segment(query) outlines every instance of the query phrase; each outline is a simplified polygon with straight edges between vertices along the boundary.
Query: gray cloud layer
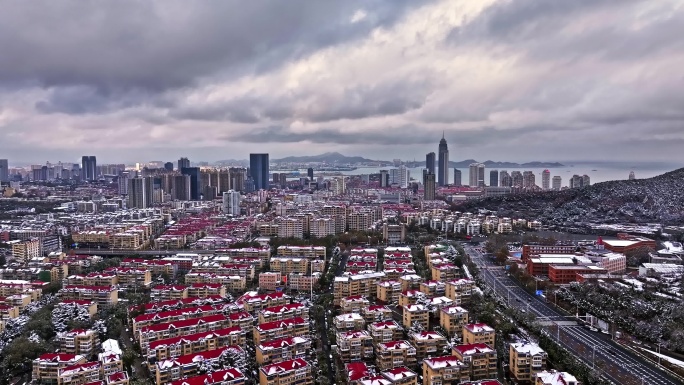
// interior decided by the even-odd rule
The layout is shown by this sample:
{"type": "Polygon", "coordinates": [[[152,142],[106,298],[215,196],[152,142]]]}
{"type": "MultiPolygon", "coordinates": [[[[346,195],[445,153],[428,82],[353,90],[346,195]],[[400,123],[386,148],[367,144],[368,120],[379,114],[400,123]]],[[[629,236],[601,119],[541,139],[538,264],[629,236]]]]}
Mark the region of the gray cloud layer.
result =
{"type": "Polygon", "coordinates": [[[524,0],[438,1],[423,2],[390,0],[321,2],[317,1],[153,1],[83,2],[58,0],[41,2],[3,2],[0,17],[0,129],[5,138],[0,145],[0,155],[23,161],[70,160],[82,152],[98,154],[107,161],[146,161],[149,156],[173,158],[183,155],[208,159],[243,158],[251,151],[271,151],[275,156],[336,150],[378,158],[416,158],[433,149],[444,129],[456,158],[497,158],[502,160],[625,159],[671,159],[679,156],[684,134],[684,5],[679,0],[585,0],[563,1],[524,0]]]}

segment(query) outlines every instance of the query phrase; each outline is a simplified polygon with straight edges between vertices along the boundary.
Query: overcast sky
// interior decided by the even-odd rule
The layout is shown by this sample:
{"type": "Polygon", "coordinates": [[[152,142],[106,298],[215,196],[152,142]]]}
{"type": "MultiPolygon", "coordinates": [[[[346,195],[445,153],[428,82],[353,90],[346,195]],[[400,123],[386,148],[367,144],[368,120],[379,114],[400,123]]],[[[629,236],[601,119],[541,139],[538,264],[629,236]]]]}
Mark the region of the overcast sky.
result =
{"type": "Polygon", "coordinates": [[[456,0],[434,1],[399,0],[157,1],[0,1],[0,157],[16,162],[75,161],[85,154],[98,155],[98,163],[174,160],[183,155],[195,160],[244,159],[251,152],[269,152],[273,158],[291,155],[312,155],[330,151],[379,159],[424,159],[424,153],[435,150],[444,130],[453,161],[470,158],[509,161],[618,160],[683,161],[684,125],[684,0],[456,0]]]}

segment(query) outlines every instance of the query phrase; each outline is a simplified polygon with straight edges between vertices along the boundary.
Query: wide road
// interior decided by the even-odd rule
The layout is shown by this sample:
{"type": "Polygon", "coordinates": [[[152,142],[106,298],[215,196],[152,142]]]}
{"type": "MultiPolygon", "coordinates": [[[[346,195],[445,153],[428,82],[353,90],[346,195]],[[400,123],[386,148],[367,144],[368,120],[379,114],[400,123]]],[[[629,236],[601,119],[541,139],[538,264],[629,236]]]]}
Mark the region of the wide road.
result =
{"type": "Polygon", "coordinates": [[[597,369],[607,378],[617,384],[630,385],[656,384],[661,385],[682,385],[681,381],[656,365],[636,355],[611,339],[610,336],[588,330],[576,322],[574,317],[570,317],[558,311],[543,300],[530,294],[508,276],[501,266],[497,266],[490,258],[486,257],[476,248],[466,246],[466,252],[470,255],[472,260],[478,267],[486,284],[497,294],[505,305],[536,316],[542,326],[545,333],[573,353],[590,367],[597,369]]]}

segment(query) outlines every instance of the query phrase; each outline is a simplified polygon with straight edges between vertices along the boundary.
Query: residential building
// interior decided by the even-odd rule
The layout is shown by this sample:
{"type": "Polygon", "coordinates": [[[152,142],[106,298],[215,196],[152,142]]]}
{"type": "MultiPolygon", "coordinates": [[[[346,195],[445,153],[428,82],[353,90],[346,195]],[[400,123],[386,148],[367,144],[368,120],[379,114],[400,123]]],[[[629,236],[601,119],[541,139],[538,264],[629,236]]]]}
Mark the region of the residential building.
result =
{"type": "Polygon", "coordinates": [[[423,374],[423,385],[454,385],[459,384],[470,379],[468,366],[454,356],[449,355],[425,359],[422,364],[423,374]]]}
{"type": "Polygon", "coordinates": [[[336,316],[333,321],[336,332],[349,331],[357,331],[364,330],[366,325],[364,318],[358,313],[347,313],[336,316]]]}
{"type": "MultiPolygon", "coordinates": [[[[542,173],[542,189],[545,190],[549,190],[550,188],[550,178],[551,180],[550,171],[547,169],[545,169],[542,173]]],[[[560,185],[560,180],[559,183],[560,185]]]]}
{"type": "Polygon", "coordinates": [[[259,324],[253,328],[253,336],[255,345],[259,344],[263,341],[268,341],[281,338],[302,336],[306,336],[309,331],[309,325],[308,321],[300,317],[295,317],[287,319],[259,324]]]}
{"type": "Polygon", "coordinates": [[[63,300],[78,300],[95,301],[99,306],[115,305],[118,301],[118,289],[114,286],[92,286],[70,285],[65,285],[58,293],[59,298],[63,300]]]}
{"type": "Polygon", "coordinates": [[[139,342],[142,352],[146,353],[150,343],[159,340],[184,336],[223,329],[230,327],[228,320],[225,315],[219,314],[208,316],[171,322],[167,323],[155,324],[141,328],[139,335],[139,342]]]}
{"type": "Polygon", "coordinates": [[[184,299],[189,297],[188,290],[188,286],[182,285],[157,285],[152,288],[150,295],[151,299],[155,301],[164,301],[184,299]]]}
{"type": "Polygon", "coordinates": [[[33,360],[32,367],[32,380],[37,381],[43,384],[52,385],[59,385],[59,371],[64,368],[81,364],[85,364],[87,360],[85,356],[81,355],[62,353],[46,353],[33,360]]]}
{"type": "Polygon", "coordinates": [[[490,346],[495,346],[495,330],[491,327],[486,324],[480,323],[476,323],[474,324],[467,324],[463,326],[463,344],[486,344],[490,346]]]}
{"type": "Polygon", "coordinates": [[[230,369],[221,370],[210,373],[174,381],[169,384],[171,385],[242,385],[246,383],[246,379],[243,373],[237,368],[228,368],[230,369]]]}
{"type": "Polygon", "coordinates": [[[452,347],[452,354],[459,360],[468,366],[470,373],[470,378],[473,380],[488,379],[497,377],[497,352],[486,344],[465,344],[452,347]]]}
{"type": "Polygon", "coordinates": [[[371,376],[371,372],[368,367],[364,362],[351,362],[345,364],[346,379],[348,385],[359,385],[365,380],[369,379],[371,376]]]}
{"type": "Polygon", "coordinates": [[[425,331],[409,333],[409,340],[416,349],[416,355],[418,362],[419,362],[428,357],[434,357],[445,353],[444,350],[446,348],[447,338],[436,331],[425,331]]]}
{"type": "Polygon", "coordinates": [[[536,378],[536,374],[546,370],[547,353],[536,344],[524,342],[518,342],[509,344],[509,369],[512,377],[516,382],[523,383],[533,383],[536,378]]]}
{"type": "Polygon", "coordinates": [[[99,347],[99,338],[97,333],[93,330],[77,329],[73,329],[72,331],[57,333],[56,340],[61,352],[68,354],[84,356],[88,358],[92,358],[99,347]]]}
{"type": "Polygon", "coordinates": [[[350,297],[345,297],[340,300],[341,313],[345,314],[346,313],[361,313],[362,309],[363,309],[371,304],[365,297],[361,296],[348,296],[350,297]]]}
{"type": "Polygon", "coordinates": [[[41,241],[38,237],[26,240],[20,240],[10,241],[12,248],[12,257],[17,260],[26,263],[34,258],[38,258],[42,255],[41,246],[41,241]]]}
{"type": "Polygon", "coordinates": [[[233,327],[188,335],[157,340],[150,343],[148,351],[148,358],[153,358],[157,361],[161,361],[182,356],[220,348],[233,345],[242,346],[246,343],[246,333],[237,326],[233,327]]]}
{"type": "Polygon", "coordinates": [[[404,340],[396,340],[383,343],[378,343],[376,346],[376,366],[381,370],[385,370],[403,366],[414,367],[417,361],[416,356],[416,349],[408,342],[404,340]]]}
{"type": "MultiPolygon", "coordinates": [[[[200,366],[198,362],[203,361],[205,365],[212,365],[218,362],[224,353],[231,349],[244,355],[244,351],[239,346],[231,346],[222,348],[185,355],[157,362],[154,369],[156,385],[161,385],[180,380],[189,377],[193,377],[199,375],[200,366]]],[[[238,374],[234,373],[232,376],[238,376],[238,374]]]]}
{"type": "Polygon", "coordinates": [[[446,293],[446,286],[444,282],[431,280],[429,281],[421,282],[418,289],[428,297],[433,297],[444,296],[446,293]]]}
{"type": "Polygon", "coordinates": [[[361,309],[361,314],[366,322],[367,324],[384,321],[393,320],[392,311],[389,307],[382,305],[370,305],[361,309]]]}
{"type": "Polygon", "coordinates": [[[374,343],[376,344],[398,340],[402,338],[404,329],[400,324],[393,320],[389,320],[385,321],[377,322],[368,325],[367,329],[370,333],[374,343]]]}
{"type": "Polygon", "coordinates": [[[561,176],[553,176],[552,181],[552,189],[556,191],[560,191],[561,189],[562,184],[562,180],[561,176]]]}
{"type": "Polygon", "coordinates": [[[374,351],[373,346],[373,339],[369,332],[364,330],[353,330],[351,331],[338,331],[336,335],[337,351],[343,363],[371,359],[373,356],[374,351]]]}
{"type": "Polygon", "coordinates": [[[377,299],[383,303],[398,303],[400,294],[402,290],[401,283],[394,280],[378,281],[376,287],[376,293],[377,299]]]}
{"type": "Polygon", "coordinates": [[[240,207],[241,200],[241,196],[238,191],[230,190],[231,191],[224,192],[222,196],[222,208],[224,213],[235,216],[239,216],[241,212],[241,205],[240,207]]]}
{"type": "MultiPolygon", "coordinates": [[[[417,374],[409,369],[405,366],[401,366],[390,369],[381,372],[381,376],[384,380],[381,384],[394,385],[418,385],[417,378],[418,378],[417,374]]],[[[362,381],[362,385],[366,385],[366,381],[362,381]]],[[[378,381],[373,382],[371,379],[371,383],[377,383],[381,381],[378,381]]]]}
{"type": "Polygon", "coordinates": [[[457,279],[445,282],[446,288],[445,295],[452,300],[453,300],[456,305],[459,305],[469,301],[471,295],[475,287],[475,282],[472,280],[463,278],[465,279],[457,279]]]}
{"type": "Polygon", "coordinates": [[[534,385],[578,385],[581,383],[574,376],[566,372],[559,372],[555,370],[550,370],[537,373],[535,377],[534,385]]]}
{"type": "Polygon", "coordinates": [[[285,305],[281,305],[265,308],[258,312],[258,322],[259,324],[291,318],[298,317],[308,320],[309,318],[309,308],[300,303],[293,303],[285,305]]]}
{"type": "Polygon", "coordinates": [[[270,293],[266,294],[258,294],[258,292],[252,291],[244,294],[235,301],[235,302],[244,306],[244,310],[253,314],[257,314],[257,312],[265,308],[275,306],[284,305],[289,303],[290,297],[281,292],[270,293]]]}
{"type": "Polygon", "coordinates": [[[375,296],[376,292],[376,283],[386,277],[383,272],[375,272],[373,273],[369,273],[335,277],[333,289],[334,299],[334,304],[339,306],[341,298],[352,296],[367,296],[365,297],[375,296]]]}
{"type": "Polygon", "coordinates": [[[311,340],[305,337],[286,337],[260,343],[256,347],[256,360],[259,365],[266,365],[299,358],[304,358],[309,350],[311,349],[311,340]]]}
{"type": "Polygon", "coordinates": [[[403,306],[403,326],[408,329],[412,327],[417,323],[425,330],[429,330],[429,310],[425,306],[418,304],[403,306]]]}
{"type": "Polygon", "coordinates": [[[60,369],[57,381],[59,385],[74,385],[89,384],[100,380],[101,376],[101,362],[96,361],[68,366],[60,369]]]}
{"type": "Polygon", "coordinates": [[[464,325],[468,324],[468,311],[459,306],[448,306],[440,309],[439,315],[440,319],[440,326],[445,329],[450,337],[456,336],[461,339],[463,338],[463,334],[462,330],[464,325]]]}
{"type": "Polygon", "coordinates": [[[459,267],[450,263],[446,263],[442,264],[433,264],[431,270],[432,280],[445,282],[451,280],[459,278],[461,274],[459,267]]]}
{"type": "Polygon", "coordinates": [[[298,358],[287,361],[283,361],[278,363],[262,366],[259,371],[259,385],[287,385],[291,384],[302,385],[310,385],[314,384],[311,365],[302,358],[298,358]]]}

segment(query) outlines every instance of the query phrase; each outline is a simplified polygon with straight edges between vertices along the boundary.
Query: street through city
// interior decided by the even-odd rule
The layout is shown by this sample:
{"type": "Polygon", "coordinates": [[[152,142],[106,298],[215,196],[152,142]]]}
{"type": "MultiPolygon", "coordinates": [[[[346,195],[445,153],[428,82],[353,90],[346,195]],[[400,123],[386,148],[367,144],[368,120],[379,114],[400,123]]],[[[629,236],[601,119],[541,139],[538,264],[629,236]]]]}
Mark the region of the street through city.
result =
{"type": "Polygon", "coordinates": [[[656,384],[661,385],[681,385],[682,382],[662,369],[640,357],[614,341],[607,335],[587,329],[574,317],[563,314],[541,298],[531,295],[509,276],[502,266],[497,265],[477,248],[473,247],[466,247],[466,251],[479,269],[483,280],[489,288],[495,292],[503,305],[535,316],[546,334],[565,348],[572,352],[588,366],[597,370],[607,378],[617,384],[630,385],[656,384]]]}

